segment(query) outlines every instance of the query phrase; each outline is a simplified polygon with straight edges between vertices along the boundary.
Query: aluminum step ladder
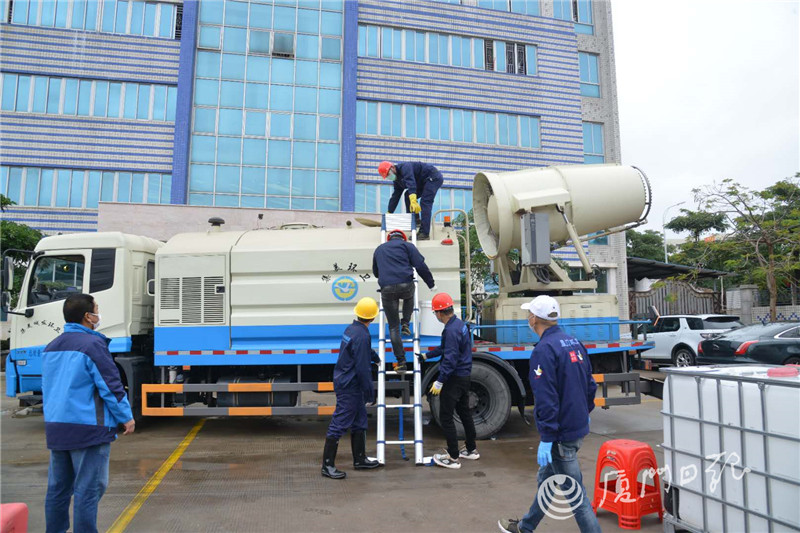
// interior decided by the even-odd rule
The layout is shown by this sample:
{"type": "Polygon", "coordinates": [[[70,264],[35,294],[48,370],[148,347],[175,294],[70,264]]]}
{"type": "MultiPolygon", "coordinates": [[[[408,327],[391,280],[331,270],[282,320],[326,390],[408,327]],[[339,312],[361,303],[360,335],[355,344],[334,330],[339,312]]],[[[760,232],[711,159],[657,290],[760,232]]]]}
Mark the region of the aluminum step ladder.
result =
{"type": "MultiPolygon", "coordinates": [[[[413,380],[413,404],[386,404],[386,376],[400,376],[395,370],[386,368],[387,342],[391,343],[386,334],[386,320],[381,298],[379,317],[379,358],[377,412],[378,416],[377,429],[377,459],[381,464],[385,464],[385,449],[387,445],[414,445],[415,464],[419,465],[423,464],[423,454],[421,372],[421,365],[415,355],[420,349],[420,313],[418,276],[414,269],[414,292],[412,353],[406,356],[407,364],[411,363],[413,380]],[[386,440],[386,409],[398,409],[401,417],[400,425],[402,429],[403,410],[407,408],[413,409],[414,427],[414,440],[386,440]]],[[[417,230],[414,214],[384,214],[382,218],[381,233],[381,243],[385,242],[389,231],[399,229],[410,235],[410,242],[416,245],[417,230]]],[[[407,341],[403,338],[404,348],[407,341]]],[[[402,305],[399,310],[402,317],[402,305]]]]}

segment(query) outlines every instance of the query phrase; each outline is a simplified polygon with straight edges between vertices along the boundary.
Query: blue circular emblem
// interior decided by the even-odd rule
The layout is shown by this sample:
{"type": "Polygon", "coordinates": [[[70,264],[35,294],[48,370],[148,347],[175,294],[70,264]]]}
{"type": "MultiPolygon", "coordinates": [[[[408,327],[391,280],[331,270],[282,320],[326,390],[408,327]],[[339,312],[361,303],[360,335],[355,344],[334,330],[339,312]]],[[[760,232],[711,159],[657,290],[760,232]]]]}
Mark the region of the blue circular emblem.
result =
{"type": "Polygon", "coordinates": [[[358,291],[358,286],[356,281],[352,277],[346,276],[342,276],[333,281],[332,288],[333,295],[339,300],[344,301],[352,300],[356,295],[358,291]]]}

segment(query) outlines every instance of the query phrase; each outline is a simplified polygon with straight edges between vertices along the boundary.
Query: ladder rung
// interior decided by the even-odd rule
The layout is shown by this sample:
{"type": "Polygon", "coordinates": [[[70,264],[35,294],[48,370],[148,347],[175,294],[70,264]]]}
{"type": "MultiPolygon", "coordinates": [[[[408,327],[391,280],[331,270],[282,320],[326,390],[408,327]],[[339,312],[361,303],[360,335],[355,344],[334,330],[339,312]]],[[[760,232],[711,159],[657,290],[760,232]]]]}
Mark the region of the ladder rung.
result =
{"type": "Polygon", "coordinates": [[[412,445],[417,443],[413,440],[400,440],[396,441],[385,441],[385,443],[383,444],[390,445],[403,445],[408,444],[412,445]]]}
{"type": "Polygon", "coordinates": [[[388,408],[408,408],[421,407],[421,404],[386,404],[385,407],[388,408]]]}

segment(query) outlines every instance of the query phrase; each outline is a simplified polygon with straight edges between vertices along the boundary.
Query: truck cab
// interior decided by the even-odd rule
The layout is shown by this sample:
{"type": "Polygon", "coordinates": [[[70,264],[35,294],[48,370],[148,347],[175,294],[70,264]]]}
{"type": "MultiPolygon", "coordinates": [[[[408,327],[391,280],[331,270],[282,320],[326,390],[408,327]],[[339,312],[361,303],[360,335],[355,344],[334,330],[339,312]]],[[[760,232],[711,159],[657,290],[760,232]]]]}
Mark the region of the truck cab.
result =
{"type": "Polygon", "coordinates": [[[130,372],[131,356],[145,357],[147,345],[152,346],[154,298],[147,290],[148,281],[155,278],[155,251],[164,244],[154,239],[115,232],[61,235],[43,238],[35,249],[21,287],[17,307],[10,313],[11,333],[10,351],[6,361],[6,394],[11,397],[21,393],[41,391],[42,353],[47,344],[64,330],[63,302],[70,294],[89,293],[94,296],[102,315],[102,324],[99,331],[111,339],[109,347],[122,371],[123,383],[130,372]]]}

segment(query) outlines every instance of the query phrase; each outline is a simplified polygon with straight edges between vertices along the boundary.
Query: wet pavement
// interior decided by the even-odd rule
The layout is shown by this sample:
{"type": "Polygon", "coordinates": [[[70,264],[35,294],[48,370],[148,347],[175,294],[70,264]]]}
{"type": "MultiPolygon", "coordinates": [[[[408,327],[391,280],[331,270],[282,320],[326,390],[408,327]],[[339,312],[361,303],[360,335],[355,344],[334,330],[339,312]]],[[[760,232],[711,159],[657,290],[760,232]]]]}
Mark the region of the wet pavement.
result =
{"type": "MultiPolygon", "coordinates": [[[[504,429],[494,440],[479,441],[480,461],[464,461],[461,470],[419,466],[401,459],[399,447],[387,447],[387,467],[370,471],[355,471],[352,467],[349,438],[341,439],[337,465],[349,475],[345,481],[330,480],[320,476],[321,455],[328,421],[327,417],[206,419],[198,433],[129,522],[126,532],[254,531],[435,532],[496,532],[498,518],[523,516],[535,495],[537,431],[526,426],[515,411],[504,429]]],[[[121,437],[112,445],[109,487],[100,505],[98,528],[107,531],[198,422],[195,418],[157,418],[144,421],[132,436],[121,437]]],[[[25,502],[30,510],[29,531],[43,531],[48,459],[41,414],[12,418],[18,403],[4,395],[3,377],[0,425],[2,435],[1,502],[25,502]]],[[[662,441],[660,400],[646,399],[643,404],[592,412],[592,433],[586,437],[579,455],[585,482],[591,495],[596,454],[604,441],[615,438],[630,438],[646,442],[655,449],[660,466],[664,457],[657,445],[662,441]]],[[[425,427],[426,455],[444,446],[443,435],[436,425],[425,427]]],[[[573,520],[544,519],[538,531],[579,531],[573,520]]],[[[601,510],[599,518],[603,531],[618,531],[616,515],[601,510]]],[[[642,519],[642,531],[662,531],[662,526],[655,514],[642,519]]],[[[367,451],[374,454],[375,418],[371,417],[367,451]]],[[[387,420],[388,432],[397,431],[397,418],[387,420]]],[[[333,404],[334,395],[318,395],[322,403],[333,404]]],[[[405,430],[412,429],[408,416],[405,430]]]]}

